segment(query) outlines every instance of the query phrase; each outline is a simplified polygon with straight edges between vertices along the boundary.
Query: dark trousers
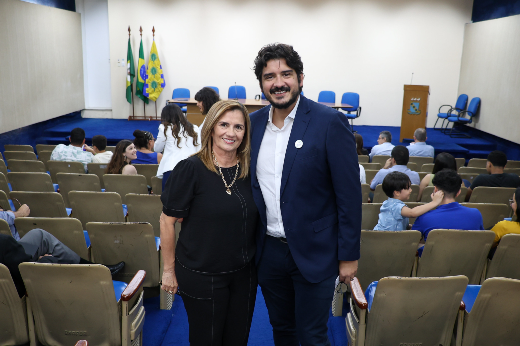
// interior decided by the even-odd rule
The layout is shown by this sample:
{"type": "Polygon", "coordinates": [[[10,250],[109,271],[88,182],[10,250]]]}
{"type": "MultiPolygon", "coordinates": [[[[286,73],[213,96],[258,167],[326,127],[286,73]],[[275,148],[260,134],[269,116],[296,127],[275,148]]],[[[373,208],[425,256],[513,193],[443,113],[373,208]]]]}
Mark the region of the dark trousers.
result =
{"type": "Polygon", "coordinates": [[[318,283],[311,283],[304,278],[297,267],[290,252],[288,244],[282,242],[276,238],[266,236],[263,252],[258,267],[258,280],[264,297],[273,331],[274,342],[276,346],[313,346],[330,345],[327,334],[327,324],[334,291],[335,275],[318,283]]]}
{"type": "Polygon", "coordinates": [[[175,269],[176,275],[179,285],[179,293],[182,298],[187,312],[189,325],[189,340],[191,346],[247,346],[255,303],[258,282],[254,263],[251,263],[241,270],[231,273],[215,275],[204,275],[190,270],[177,263],[175,269]]]}

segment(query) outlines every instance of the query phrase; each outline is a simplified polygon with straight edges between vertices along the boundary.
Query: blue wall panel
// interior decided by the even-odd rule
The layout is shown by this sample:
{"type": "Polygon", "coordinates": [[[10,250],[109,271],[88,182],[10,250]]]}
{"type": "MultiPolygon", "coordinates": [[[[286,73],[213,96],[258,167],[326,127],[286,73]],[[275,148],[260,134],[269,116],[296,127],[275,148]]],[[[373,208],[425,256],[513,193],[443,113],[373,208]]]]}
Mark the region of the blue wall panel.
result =
{"type": "Polygon", "coordinates": [[[36,4],[52,7],[60,9],[67,10],[75,12],[76,10],[75,4],[75,0],[21,0],[23,1],[36,4]]]}
{"type": "Polygon", "coordinates": [[[506,17],[520,14],[520,0],[474,0],[472,16],[472,21],[475,22],[506,17]]]}

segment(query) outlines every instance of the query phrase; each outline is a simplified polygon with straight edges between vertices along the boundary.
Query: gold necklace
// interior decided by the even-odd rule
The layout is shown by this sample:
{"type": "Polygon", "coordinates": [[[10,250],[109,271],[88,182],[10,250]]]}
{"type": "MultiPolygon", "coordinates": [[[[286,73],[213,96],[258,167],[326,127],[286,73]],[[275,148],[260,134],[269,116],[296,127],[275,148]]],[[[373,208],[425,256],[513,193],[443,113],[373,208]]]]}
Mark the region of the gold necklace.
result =
{"type": "Polygon", "coordinates": [[[215,156],[213,151],[212,150],[212,154],[214,161],[215,165],[218,167],[220,175],[221,175],[223,182],[226,188],[226,191],[228,195],[231,195],[231,191],[230,188],[235,182],[237,178],[239,167],[239,161],[237,157],[237,166],[235,174],[235,176],[232,182],[228,185],[227,184],[224,177],[219,164],[215,156]]]}

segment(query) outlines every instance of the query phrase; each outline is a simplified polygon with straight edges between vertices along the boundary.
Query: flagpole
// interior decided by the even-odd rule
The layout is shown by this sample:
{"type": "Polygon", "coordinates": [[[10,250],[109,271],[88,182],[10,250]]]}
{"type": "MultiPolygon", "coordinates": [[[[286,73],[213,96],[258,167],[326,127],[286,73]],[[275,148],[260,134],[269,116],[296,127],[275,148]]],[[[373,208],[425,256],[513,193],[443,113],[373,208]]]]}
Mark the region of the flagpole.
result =
{"type": "MultiPolygon", "coordinates": [[[[132,98],[132,118],[136,117],[135,116],[135,104],[134,99],[133,86],[133,82],[131,86],[132,90],[131,96],[132,98]]],[[[130,41],[131,34],[131,30],[129,25],[128,28],[129,39],[130,41]]],[[[132,54],[133,56],[133,51],[132,54]]]]}
{"type": "MultiPolygon", "coordinates": [[[[154,101],[155,105],[155,120],[157,120],[157,101],[158,100],[154,101]]],[[[154,25],[152,29],[153,37],[153,42],[155,39],[155,30],[154,25]]],[[[152,119],[150,116],[150,120],[152,119]]]]}
{"type": "MultiPolygon", "coordinates": [[[[146,119],[146,101],[145,103],[143,99],[143,115],[145,121],[146,119]]],[[[142,35],[143,29],[142,31],[142,26],[140,26],[139,32],[140,30],[141,42],[142,40],[142,35]]]]}

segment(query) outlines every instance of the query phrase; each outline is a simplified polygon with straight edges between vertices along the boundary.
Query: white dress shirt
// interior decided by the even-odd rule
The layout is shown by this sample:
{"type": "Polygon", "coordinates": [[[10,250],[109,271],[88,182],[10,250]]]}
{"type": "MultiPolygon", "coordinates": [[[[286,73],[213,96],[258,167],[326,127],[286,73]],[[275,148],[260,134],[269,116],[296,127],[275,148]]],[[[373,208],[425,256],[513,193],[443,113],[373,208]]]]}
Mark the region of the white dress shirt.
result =
{"type": "Polygon", "coordinates": [[[359,165],[360,179],[361,184],[366,184],[366,173],[364,167],[362,165],[358,164],[359,165]]]}
{"type": "Polygon", "coordinates": [[[256,172],[259,183],[266,206],[267,220],[267,230],[266,234],[275,237],[285,237],[284,229],[280,205],[280,197],[282,174],[286,151],[300,98],[298,98],[295,107],[285,119],[283,127],[280,129],[272,123],[273,107],[271,106],[268,122],[265,131],[259,151],[256,172]]]}
{"type": "Polygon", "coordinates": [[[371,161],[374,155],[386,155],[390,156],[392,151],[394,147],[394,145],[389,142],[383,142],[383,143],[379,145],[375,145],[372,149],[369,155],[370,159],[371,161]]]}
{"type": "Polygon", "coordinates": [[[426,142],[412,142],[407,148],[409,152],[409,156],[433,157],[434,157],[434,147],[425,143],[426,142]]]}

